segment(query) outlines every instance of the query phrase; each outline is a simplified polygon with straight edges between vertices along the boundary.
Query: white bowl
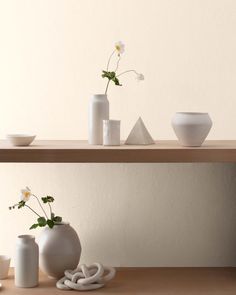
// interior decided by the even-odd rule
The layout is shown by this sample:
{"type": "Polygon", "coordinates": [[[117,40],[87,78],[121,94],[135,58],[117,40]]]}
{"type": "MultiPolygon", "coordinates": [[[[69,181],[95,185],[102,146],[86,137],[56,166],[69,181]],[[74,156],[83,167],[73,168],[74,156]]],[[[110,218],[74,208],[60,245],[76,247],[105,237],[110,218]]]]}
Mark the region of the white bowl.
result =
{"type": "Polygon", "coordinates": [[[26,146],[30,145],[33,141],[35,139],[36,135],[19,134],[8,134],[6,137],[10,143],[14,146],[26,146]]]}

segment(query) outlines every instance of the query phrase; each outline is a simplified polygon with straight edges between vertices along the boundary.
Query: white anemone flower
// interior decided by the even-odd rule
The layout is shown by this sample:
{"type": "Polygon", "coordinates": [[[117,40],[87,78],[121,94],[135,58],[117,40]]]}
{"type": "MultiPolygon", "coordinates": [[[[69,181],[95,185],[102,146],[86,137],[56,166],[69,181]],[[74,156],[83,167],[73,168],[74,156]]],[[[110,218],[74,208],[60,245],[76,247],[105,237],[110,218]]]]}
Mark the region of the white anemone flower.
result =
{"type": "Polygon", "coordinates": [[[119,55],[124,53],[125,49],[125,45],[120,41],[115,43],[115,48],[119,55]]]}
{"type": "Polygon", "coordinates": [[[138,81],[143,81],[144,79],[144,75],[142,73],[138,73],[136,78],[137,78],[138,81]]]}
{"type": "Polygon", "coordinates": [[[32,194],[30,189],[27,187],[26,188],[21,190],[21,200],[25,202],[29,201],[30,198],[32,194]]]}

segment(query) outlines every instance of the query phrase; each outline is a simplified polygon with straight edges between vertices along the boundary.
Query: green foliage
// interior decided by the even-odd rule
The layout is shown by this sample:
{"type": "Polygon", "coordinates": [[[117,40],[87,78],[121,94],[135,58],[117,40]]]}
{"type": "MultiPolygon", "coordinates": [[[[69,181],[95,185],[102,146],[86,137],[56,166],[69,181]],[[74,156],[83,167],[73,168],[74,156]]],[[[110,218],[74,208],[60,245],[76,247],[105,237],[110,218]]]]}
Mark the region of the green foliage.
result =
{"type": "Polygon", "coordinates": [[[47,225],[51,228],[55,227],[54,226],[54,221],[49,219],[47,221],[47,225]]]}
{"type": "Polygon", "coordinates": [[[58,223],[62,222],[62,217],[58,216],[54,217],[53,221],[57,222],[58,223]]]}
{"type": "Polygon", "coordinates": [[[40,217],[37,219],[37,223],[33,224],[30,228],[31,229],[36,229],[38,227],[43,227],[48,225],[50,227],[48,228],[53,228],[54,226],[55,225],[61,222],[62,222],[62,217],[58,216],[54,216],[56,215],[53,213],[51,215],[51,219],[47,219],[44,217],[40,217]]]}
{"type": "Polygon", "coordinates": [[[40,225],[38,224],[33,224],[30,228],[30,229],[34,229],[38,227],[40,225]]]}
{"type": "Polygon", "coordinates": [[[15,209],[16,207],[19,209],[24,207],[28,208],[32,212],[37,215],[37,222],[32,225],[31,225],[30,229],[35,229],[39,227],[43,227],[48,226],[49,228],[53,228],[56,224],[58,224],[62,222],[62,217],[58,216],[54,216],[56,215],[52,212],[51,204],[50,203],[54,202],[54,198],[51,196],[42,197],[41,199],[43,203],[44,204],[48,204],[50,210],[50,214],[49,219],[46,212],[43,208],[40,201],[37,196],[33,195],[33,196],[37,198],[39,204],[44,214],[44,216],[39,215],[35,210],[28,205],[28,202],[26,205],[26,201],[22,200],[16,204],[12,206],[9,207],[9,210],[15,209]]]}
{"type": "Polygon", "coordinates": [[[43,197],[41,198],[44,204],[48,203],[52,203],[54,200],[55,199],[51,196],[45,196],[47,197],[43,197]]]}
{"type": "Polygon", "coordinates": [[[38,225],[41,227],[43,227],[47,225],[47,221],[44,217],[40,217],[36,220],[38,221],[38,225]]]}
{"type": "Polygon", "coordinates": [[[102,77],[102,78],[106,78],[110,81],[112,81],[116,84],[114,85],[121,86],[123,85],[121,84],[120,84],[119,80],[116,76],[116,74],[113,70],[112,72],[106,71],[101,71],[103,72],[102,77]]]}
{"type": "Polygon", "coordinates": [[[18,209],[19,209],[25,206],[25,200],[24,202],[23,200],[19,202],[18,205],[18,209]]]}

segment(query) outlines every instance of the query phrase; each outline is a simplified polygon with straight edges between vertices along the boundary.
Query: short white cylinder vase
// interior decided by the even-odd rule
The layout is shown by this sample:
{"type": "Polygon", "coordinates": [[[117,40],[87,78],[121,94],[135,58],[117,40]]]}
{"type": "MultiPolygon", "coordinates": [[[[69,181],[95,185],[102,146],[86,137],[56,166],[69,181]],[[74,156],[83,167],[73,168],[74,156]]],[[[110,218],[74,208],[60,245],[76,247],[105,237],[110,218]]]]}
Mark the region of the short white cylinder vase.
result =
{"type": "Polygon", "coordinates": [[[109,118],[109,102],[107,98],[107,95],[103,94],[96,94],[91,97],[89,104],[89,115],[88,113],[89,119],[89,144],[96,145],[102,145],[103,143],[103,120],[108,120],[109,118]]]}
{"type": "Polygon", "coordinates": [[[103,120],[103,145],[108,146],[116,146],[120,145],[120,121],[118,120],[103,120]]]}
{"type": "Polygon", "coordinates": [[[35,241],[35,237],[30,235],[19,235],[16,246],[15,263],[15,284],[17,287],[26,288],[36,287],[38,284],[39,257],[39,250],[38,246],[35,241]]]}
{"type": "Polygon", "coordinates": [[[201,146],[204,141],[209,133],[210,130],[212,126],[212,121],[208,113],[186,112],[179,112],[174,115],[174,116],[172,120],[172,126],[177,137],[181,145],[186,146],[198,147],[201,146]]]}
{"type": "Polygon", "coordinates": [[[79,263],[81,252],[81,246],[79,238],[75,230],[67,223],[64,223],[56,225],[51,229],[48,227],[44,228],[38,240],[39,250],[39,261],[40,269],[50,277],[53,278],[59,278],[63,276],[66,269],[75,269],[79,263]]]}

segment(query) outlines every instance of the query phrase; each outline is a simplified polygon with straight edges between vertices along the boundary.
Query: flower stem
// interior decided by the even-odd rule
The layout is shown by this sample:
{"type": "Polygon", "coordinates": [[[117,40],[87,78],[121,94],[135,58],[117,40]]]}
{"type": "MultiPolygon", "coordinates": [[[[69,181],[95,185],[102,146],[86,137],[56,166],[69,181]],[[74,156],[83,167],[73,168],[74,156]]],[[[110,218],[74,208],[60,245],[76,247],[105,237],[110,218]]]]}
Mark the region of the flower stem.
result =
{"type": "Polygon", "coordinates": [[[115,49],[111,54],[108,60],[107,67],[107,71],[108,71],[110,63],[112,57],[116,51],[115,49]]]}
{"type": "Polygon", "coordinates": [[[42,210],[47,220],[48,218],[48,217],[40,202],[37,196],[32,194],[32,196],[36,198],[38,202],[38,203],[42,210]]]}
{"type": "Polygon", "coordinates": [[[31,210],[31,211],[39,217],[41,217],[38,213],[29,206],[27,205],[24,206],[28,208],[31,210]]]}
{"type": "Polygon", "coordinates": [[[50,212],[50,218],[53,218],[51,217],[52,215],[52,209],[50,203],[48,203],[50,212]]]}
{"type": "Polygon", "coordinates": [[[134,72],[137,76],[138,74],[138,72],[134,70],[129,70],[125,71],[121,73],[118,75],[116,76],[118,77],[129,72],[134,72]]]}
{"type": "Polygon", "coordinates": [[[118,69],[121,58],[121,55],[119,55],[119,56],[116,67],[114,71],[115,73],[118,69]]]}
{"type": "Polygon", "coordinates": [[[111,80],[108,80],[105,91],[105,96],[107,93],[108,89],[110,81],[111,80]]]}

